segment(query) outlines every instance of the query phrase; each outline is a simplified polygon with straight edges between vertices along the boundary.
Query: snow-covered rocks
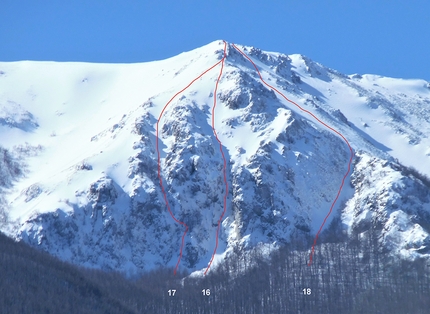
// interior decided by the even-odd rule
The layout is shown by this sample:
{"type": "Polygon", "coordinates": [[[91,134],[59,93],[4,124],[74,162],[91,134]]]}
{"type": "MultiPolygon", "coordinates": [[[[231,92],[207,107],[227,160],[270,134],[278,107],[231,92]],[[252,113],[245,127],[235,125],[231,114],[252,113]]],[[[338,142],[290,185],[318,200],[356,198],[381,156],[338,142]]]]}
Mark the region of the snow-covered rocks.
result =
{"type": "MultiPolygon", "coordinates": [[[[157,121],[163,108],[170,99],[204,71],[222,58],[223,41],[219,41],[163,61],[138,64],[106,64],[27,62],[0,63],[1,68],[9,75],[0,76],[0,146],[11,156],[0,162],[2,186],[0,218],[8,222],[0,227],[10,235],[72,262],[86,266],[135,272],[161,265],[174,266],[178,258],[184,227],[174,221],[167,210],[159,182],[155,132],[157,121]]],[[[217,261],[239,244],[249,248],[262,243],[287,242],[293,237],[307,237],[316,233],[329,210],[347,170],[350,151],[344,140],[313,117],[262,84],[252,65],[229,44],[228,53],[217,94],[213,94],[220,67],[214,68],[171,102],[159,121],[160,173],[172,214],[190,228],[185,236],[181,267],[193,270],[206,268],[215,246],[218,221],[223,211],[224,182],[222,156],[212,128],[212,106],[217,96],[214,122],[227,162],[228,199],[219,237],[217,261]]],[[[421,173],[429,175],[430,91],[423,80],[402,80],[369,75],[346,76],[302,56],[264,52],[255,48],[240,46],[258,66],[264,79],[323,122],[343,134],[357,153],[353,167],[326,226],[335,215],[340,216],[348,234],[364,234],[372,228],[378,228],[381,245],[394,254],[409,258],[426,255],[429,247],[429,187],[421,173]]]]}

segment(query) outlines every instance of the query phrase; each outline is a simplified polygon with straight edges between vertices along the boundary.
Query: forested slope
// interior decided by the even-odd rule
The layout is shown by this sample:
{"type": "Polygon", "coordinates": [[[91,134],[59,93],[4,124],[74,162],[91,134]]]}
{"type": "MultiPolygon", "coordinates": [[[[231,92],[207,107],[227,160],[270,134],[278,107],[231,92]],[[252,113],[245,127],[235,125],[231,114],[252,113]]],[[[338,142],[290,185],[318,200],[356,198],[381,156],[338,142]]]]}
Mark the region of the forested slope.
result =
{"type": "Polygon", "coordinates": [[[302,243],[283,247],[272,254],[270,258],[258,248],[251,253],[238,251],[225,262],[201,279],[183,274],[173,275],[172,269],[157,270],[135,278],[126,278],[119,274],[81,268],[62,262],[23,243],[16,243],[0,234],[0,312],[5,313],[213,313],[399,313],[427,313],[430,306],[430,284],[428,267],[424,260],[409,262],[396,259],[391,260],[376,246],[374,237],[370,233],[366,239],[361,241],[340,242],[332,236],[326,235],[326,244],[317,247],[314,264],[308,266],[308,251],[303,250],[306,246],[302,243]]]}

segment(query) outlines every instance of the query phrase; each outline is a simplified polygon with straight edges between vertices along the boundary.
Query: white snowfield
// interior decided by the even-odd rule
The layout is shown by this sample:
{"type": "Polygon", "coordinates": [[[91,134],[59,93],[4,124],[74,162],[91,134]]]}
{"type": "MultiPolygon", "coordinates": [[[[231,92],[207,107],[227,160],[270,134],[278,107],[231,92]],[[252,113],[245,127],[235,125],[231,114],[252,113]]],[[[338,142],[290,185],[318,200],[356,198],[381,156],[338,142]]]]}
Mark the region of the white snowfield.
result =
{"type": "MultiPolygon", "coordinates": [[[[132,64],[101,64],[66,62],[0,62],[0,147],[7,149],[24,171],[1,189],[3,200],[0,205],[7,217],[0,224],[2,231],[71,262],[92,267],[135,272],[163,265],[174,266],[178,258],[183,228],[172,219],[166,208],[157,176],[157,155],[155,149],[155,125],[164,105],[195,78],[222,58],[224,42],[216,41],[205,46],[162,61],[132,64]]],[[[252,249],[255,245],[288,242],[290,237],[316,233],[334,200],[348,165],[349,149],[340,137],[263,85],[251,64],[228,44],[226,60],[217,95],[213,94],[220,66],[214,68],[173,100],[160,121],[161,170],[168,198],[175,216],[189,225],[181,267],[191,270],[204,269],[213,254],[217,222],[223,210],[224,187],[221,155],[211,127],[213,97],[218,97],[215,119],[215,126],[228,161],[229,197],[227,211],[224,217],[215,261],[219,262],[237,245],[252,249]]],[[[344,75],[302,56],[260,51],[251,47],[239,46],[258,65],[264,79],[292,100],[344,135],[355,152],[354,163],[340,198],[324,229],[335,216],[340,216],[346,231],[364,233],[375,219],[382,225],[381,244],[405,258],[425,257],[430,249],[429,230],[425,227],[430,221],[430,189],[422,180],[404,170],[404,166],[412,167],[430,177],[430,85],[428,81],[388,78],[375,75],[344,75]]]]}

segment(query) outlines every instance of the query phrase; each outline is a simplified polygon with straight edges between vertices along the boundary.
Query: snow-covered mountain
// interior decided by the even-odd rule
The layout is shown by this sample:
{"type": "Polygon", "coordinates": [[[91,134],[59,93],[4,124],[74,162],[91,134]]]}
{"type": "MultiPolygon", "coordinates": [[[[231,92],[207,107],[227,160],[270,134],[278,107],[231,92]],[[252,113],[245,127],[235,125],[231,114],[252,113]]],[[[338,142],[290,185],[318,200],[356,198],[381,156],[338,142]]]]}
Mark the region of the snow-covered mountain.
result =
{"type": "Polygon", "coordinates": [[[430,254],[430,181],[425,177],[430,175],[430,83],[423,80],[404,80],[371,75],[344,75],[302,56],[261,51],[253,47],[238,46],[258,67],[264,80],[308,112],[302,110],[263,83],[252,64],[231,44],[227,44],[224,61],[224,41],[217,41],[166,60],[135,64],[108,64],[37,62],[0,62],[0,228],[10,236],[27,242],[65,260],[85,266],[134,272],[149,269],[160,265],[175,266],[184,240],[183,251],[180,267],[195,271],[207,267],[216,246],[218,222],[222,215],[215,262],[219,261],[236,247],[251,248],[261,243],[272,244],[287,242],[293,237],[315,235],[329,211],[348,168],[350,151],[345,141],[327,126],[343,135],[353,149],[353,161],[344,186],[324,229],[328,228],[333,217],[340,217],[344,232],[360,236],[372,229],[378,229],[380,245],[393,254],[409,259],[430,254]],[[160,172],[168,203],[175,218],[188,226],[188,230],[173,219],[167,208],[158,177],[157,122],[159,127],[160,172]],[[223,216],[225,187],[222,154],[226,157],[227,205],[223,216]],[[222,146],[222,153],[212,127],[213,117],[214,127],[222,146]],[[196,80],[199,75],[217,63],[215,67],[196,80]],[[218,104],[212,113],[215,96],[218,104]],[[219,77],[218,90],[213,93],[219,77]]]}

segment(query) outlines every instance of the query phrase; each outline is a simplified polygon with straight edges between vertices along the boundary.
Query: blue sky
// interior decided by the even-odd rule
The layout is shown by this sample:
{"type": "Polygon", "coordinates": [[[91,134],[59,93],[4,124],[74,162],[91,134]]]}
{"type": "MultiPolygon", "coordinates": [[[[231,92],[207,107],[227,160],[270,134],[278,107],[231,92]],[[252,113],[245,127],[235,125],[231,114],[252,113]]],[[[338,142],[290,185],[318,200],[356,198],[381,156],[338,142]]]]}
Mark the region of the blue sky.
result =
{"type": "Polygon", "coordinates": [[[239,0],[220,1],[206,0],[149,1],[113,0],[0,0],[0,61],[29,60],[80,61],[97,62],[139,62],[163,59],[198,47],[218,39],[258,47],[264,50],[304,54],[312,59],[346,74],[357,73],[369,73],[397,77],[430,79],[430,1],[424,0],[405,1],[395,0],[318,0],[275,0],[271,1],[239,0]]]}

